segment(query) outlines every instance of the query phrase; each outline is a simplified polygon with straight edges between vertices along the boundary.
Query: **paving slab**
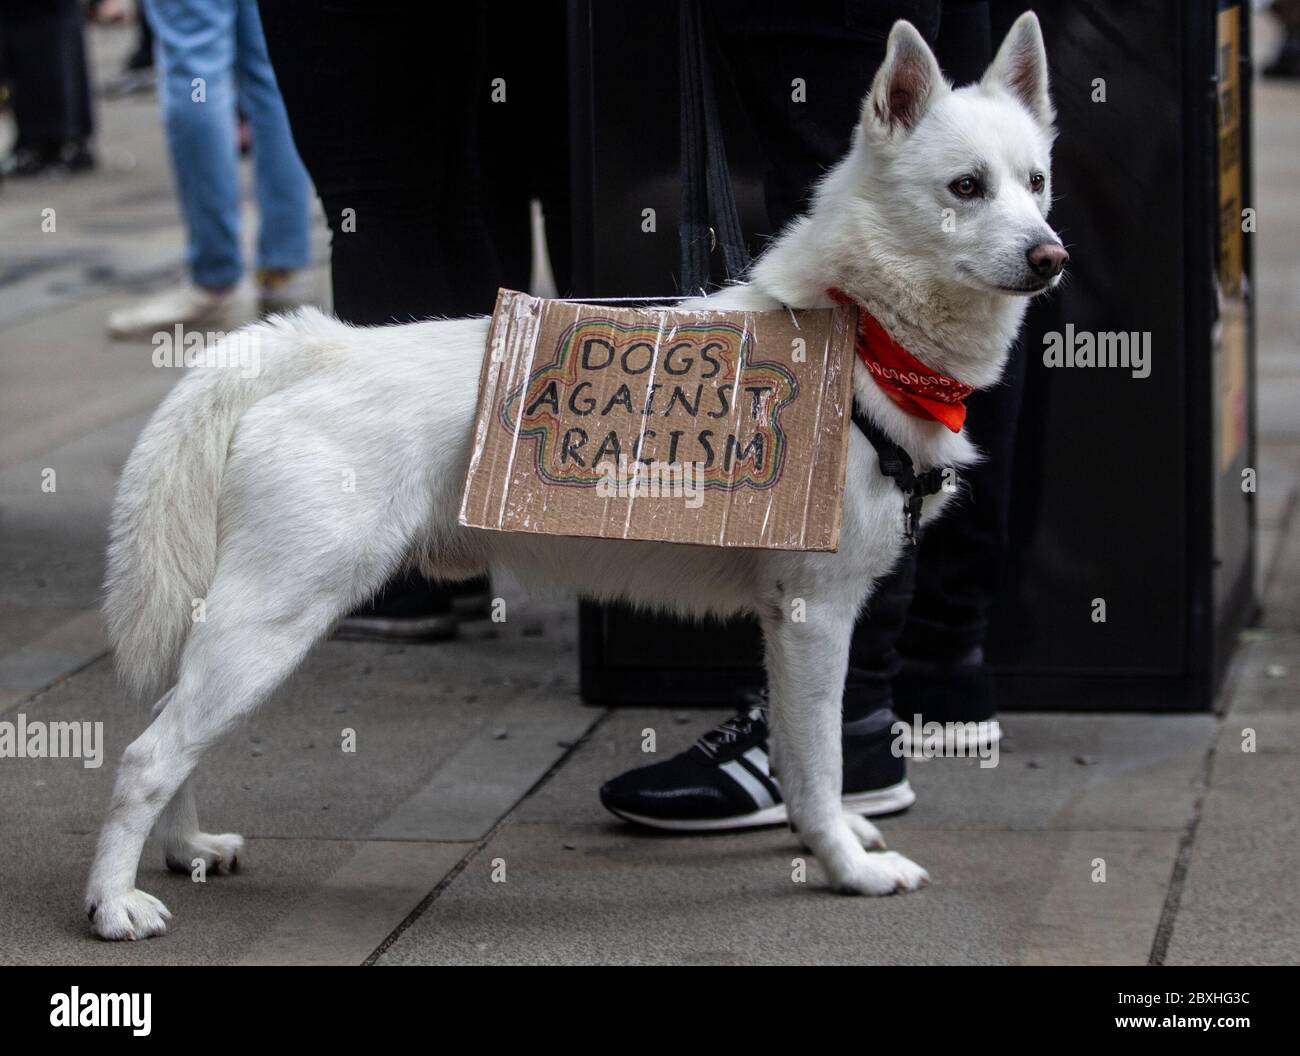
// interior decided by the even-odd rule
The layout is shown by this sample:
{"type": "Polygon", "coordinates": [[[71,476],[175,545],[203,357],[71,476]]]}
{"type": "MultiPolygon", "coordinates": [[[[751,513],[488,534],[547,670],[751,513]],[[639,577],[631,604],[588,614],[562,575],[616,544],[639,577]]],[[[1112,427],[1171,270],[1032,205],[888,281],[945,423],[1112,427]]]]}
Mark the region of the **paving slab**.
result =
{"type": "Polygon", "coordinates": [[[581,706],[574,694],[542,691],[525,693],[493,712],[491,731],[471,738],[437,772],[434,777],[373,829],[372,837],[381,840],[473,841],[486,836],[500,819],[542,778],[569,746],[579,741],[599,714],[581,706]]]}
{"type": "Polygon", "coordinates": [[[1202,810],[1165,962],[1169,964],[1300,964],[1300,926],[1296,923],[1300,900],[1300,846],[1294,836],[1300,825],[1300,719],[1289,716],[1252,719],[1262,744],[1271,746],[1252,756],[1242,753],[1240,732],[1226,727],[1218,746],[1213,783],[1202,810]]]}
{"type": "Polygon", "coordinates": [[[238,875],[209,877],[204,884],[166,870],[156,846],[144,857],[138,879],[141,888],[162,899],[175,916],[165,937],[134,943],[106,943],[93,938],[80,905],[94,849],[94,836],[48,832],[17,834],[7,831],[2,839],[5,850],[0,866],[0,964],[140,965],[229,964],[266,934],[293,906],[300,904],[323,876],[331,873],[353,853],[354,845],[345,841],[313,840],[259,840],[256,852],[238,875]]]}
{"type": "Polygon", "coordinates": [[[1060,716],[1016,715],[1013,726],[1018,748],[990,771],[972,761],[932,760],[911,767],[920,800],[909,813],[878,821],[890,846],[926,865],[936,882],[916,895],[876,901],[829,895],[818,867],[785,829],[686,837],[639,832],[612,819],[597,802],[598,783],[649,758],[640,751],[645,729],[656,729],[660,758],[681,749],[720,715],[639,709],[612,712],[555,774],[527,800],[379,958],[377,963],[1147,963],[1214,720],[1203,716],[1112,716],[1062,725],[1060,716]],[[1123,801],[1136,784],[1147,791],[1148,807],[1123,801]],[[796,858],[807,861],[807,883],[791,880],[796,858]],[[1074,763],[1079,752],[1095,752],[1096,764],[1074,763]],[[505,883],[492,879],[504,865],[505,883]]]}
{"type": "Polygon", "coordinates": [[[1203,802],[1166,957],[1168,964],[1300,964],[1300,925],[1296,920],[1300,899],[1300,845],[1294,837],[1300,825],[1300,634],[1273,634],[1248,643],[1238,668],[1241,673],[1216,745],[1211,783],[1203,802]]]}
{"type": "Polygon", "coordinates": [[[390,841],[368,841],[359,845],[355,854],[315,886],[237,959],[240,965],[358,965],[364,962],[441,881],[475,848],[475,844],[390,841]]]}
{"type": "MultiPolygon", "coordinates": [[[[36,610],[42,617],[57,613],[62,617],[55,625],[38,637],[0,655],[0,713],[79,669],[105,653],[107,646],[100,613],[94,609],[69,613],[65,610],[36,610]]],[[[37,619],[38,625],[45,620],[37,619]]]]}
{"type": "Polygon", "coordinates": [[[1261,623],[1264,628],[1285,631],[1300,631],[1300,515],[1293,511],[1289,523],[1280,533],[1275,552],[1267,567],[1267,575],[1263,587],[1262,605],[1263,611],[1261,623]]]}
{"type": "Polygon", "coordinates": [[[931,869],[935,884],[913,895],[873,900],[830,894],[817,867],[786,830],[703,837],[644,836],[612,823],[593,825],[507,824],[379,958],[377,964],[785,964],[830,963],[877,964],[1145,963],[1178,837],[1169,833],[982,832],[961,835],[917,830],[894,842],[931,869]],[[1109,863],[1106,883],[1088,880],[1096,856],[1109,863]],[[799,861],[807,862],[805,883],[793,880],[799,861]]]}
{"type": "MultiPolygon", "coordinates": [[[[574,614],[568,612],[547,618],[545,634],[525,634],[524,619],[502,625],[474,624],[455,642],[406,647],[330,641],[319,646],[299,672],[250,721],[203,756],[197,779],[201,818],[216,831],[234,831],[253,836],[363,839],[471,739],[510,728],[511,708],[522,694],[547,693],[577,709],[572,660],[574,614]],[[355,732],[355,751],[343,751],[344,730],[355,732]],[[556,654],[571,657],[563,672],[553,668],[556,654]]],[[[12,721],[21,712],[28,720],[103,722],[104,766],[86,770],[77,759],[0,759],[0,832],[27,831],[91,832],[98,828],[121,752],[149,722],[149,709],[125,695],[106,657],[32,701],[12,706],[4,717],[12,721]]],[[[561,740],[577,738],[571,723],[551,731],[545,743],[553,750],[561,740]]],[[[527,611],[525,602],[513,601],[511,612],[527,611]]],[[[559,715],[558,704],[541,709],[559,715]]]]}
{"type": "MultiPolygon", "coordinates": [[[[571,676],[552,674],[555,656],[573,652],[573,613],[540,608],[531,620],[528,598],[510,600],[514,623],[471,625],[455,644],[403,647],[337,642],[323,643],[300,672],[247,726],[207,753],[196,779],[201,819],[211,831],[239,831],[250,839],[238,877],[210,879],[245,891],[259,914],[257,929],[246,930],[242,912],[223,902],[231,918],[216,918],[224,959],[264,963],[361,963],[519,799],[577,742],[601,714],[579,704],[571,676]],[[280,874],[296,869],[298,884],[287,891],[280,874]],[[341,749],[345,729],[355,734],[355,752],[341,749]],[[477,781],[466,767],[488,767],[477,781]]],[[[40,899],[42,919],[53,920],[75,908],[89,864],[89,842],[103,817],[118,756],[147,720],[147,710],[125,698],[106,658],[6,713],[6,721],[103,722],[102,766],[87,768],[81,759],[0,759],[0,831],[6,844],[35,849],[0,858],[0,883],[18,901],[0,905],[0,920],[35,912],[25,899],[40,899]],[[54,833],[77,849],[64,855],[60,884],[28,884],[32,854],[40,855],[40,836],[54,833]]],[[[174,906],[152,875],[177,888],[160,867],[161,850],[151,844],[143,860],[141,884],[187,918],[193,901],[185,895],[174,906]]],[[[175,928],[162,942],[186,948],[196,960],[210,959],[203,942],[175,928]]],[[[90,940],[86,928],[60,931],[69,943],[90,940]]],[[[47,873],[61,866],[53,856],[39,865],[47,873]]]]}
{"type": "Polygon", "coordinates": [[[102,427],[88,423],[87,431],[37,456],[0,468],[0,504],[6,528],[0,542],[0,555],[7,573],[0,584],[0,603],[9,609],[97,609],[102,585],[108,519],[117,478],[130,447],[146,419],[142,406],[127,411],[127,416],[102,427]],[[52,492],[43,487],[44,481],[52,480],[52,492]]]}

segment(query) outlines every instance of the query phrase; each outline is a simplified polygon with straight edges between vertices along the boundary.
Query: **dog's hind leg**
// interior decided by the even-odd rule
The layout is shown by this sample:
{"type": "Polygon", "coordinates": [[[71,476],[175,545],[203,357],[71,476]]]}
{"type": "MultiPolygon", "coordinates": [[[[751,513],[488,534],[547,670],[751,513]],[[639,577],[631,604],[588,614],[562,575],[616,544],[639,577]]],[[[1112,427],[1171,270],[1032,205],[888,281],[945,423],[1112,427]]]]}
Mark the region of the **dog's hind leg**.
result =
{"type": "MultiPolygon", "coordinates": [[[[237,869],[239,855],[243,847],[243,838],[235,834],[206,834],[199,830],[193,776],[185,780],[163,811],[157,823],[157,829],[162,841],[165,858],[168,868],[175,872],[192,873],[197,862],[201,861],[206,872],[227,873],[237,869]]],[[[153,712],[155,719],[175,694],[172,688],[154,705],[153,712]]]]}
{"type": "Polygon", "coordinates": [[[168,816],[172,849],[189,855],[199,835],[192,794],[185,786],[203,751],[256,708],[298,665],[308,651],[349,608],[373,593],[405,555],[418,522],[412,508],[427,509],[427,495],[410,491],[389,503],[351,502],[336,489],[298,489],[271,478],[239,498],[230,521],[235,525],[221,544],[215,577],[207,593],[205,621],[196,624],[182,655],[177,682],[149,727],[124,753],[84,900],[96,933],[107,939],[142,938],[164,933],[169,914],[161,902],[135,888],[138,861],[149,832],[173,797],[178,797],[168,816]]]}
{"type": "Polygon", "coordinates": [[[878,832],[853,825],[841,807],[842,770],[841,701],[855,611],[854,605],[826,600],[808,604],[804,622],[796,622],[783,616],[789,609],[779,604],[768,607],[763,622],[775,756],[792,827],[826,870],[834,888],[847,893],[882,895],[914,890],[929,881],[924,869],[895,852],[868,853],[863,846],[878,841],[878,832]]]}
{"type": "Polygon", "coordinates": [[[166,865],[173,872],[189,874],[201,863],[205,873],[232,873],[236,871],[244,845],[243,837],[235,833],[213,834],[202,832],[199,826],[193,776],[186,779],[163,812],[157,826],[161,837],[166,865]]]}
{"type": "MultiPolygon", "coordinates": [[[[134,888],[139,858],[150,830],[167,807],[166,853],[188,872],[193,858],[215,853],[229,866],[238,852],[239,837],[220,837],[220,847],[199,831],[189,778],[203,751],[256,708],[294,670],[309,649],[358,598],[347,564],[357,556],[329,562],[340,567],[339,582],[330,590],[321,580],[322,552],[310,548],[295,562],[276,568],[277,594],[253,568],[220,569],[208,597],[207,622],[198,625],[183,653],[178,682],[156,719],[124,753],[87,889],[86,906],[97,934],[107,939],[142,938],[164,933],[169,914],[158,900],[134,888]],[[294,575],[301,577],[299,590],[285,593],[282,587],[294,575]]],[[[376,569],[370,591],[382,584],[383,572],[376,569]]]]}
{"type": "MultiPolygon", "coordinates": [[[[136,871],[144,844],[159,815],[187,781],[203,751],[251,711],[289,674],[327,625],[318,603],[308,602],[308,610],[295,618],[223,619],[214,606],[221,588],[221,572],[210,595],[209,622],[198,627],[185,648],[178,683],[155,721],[124,751],[105,824],[102,829],[87,889],[86,907],[96,933],[107,939],[144,938],[164,932],[169,914],[159,901],[135,888],[136,871]]],[[[265,600],[265,593],[245,581],[251,601],[265,600]]],[[[186,813],[193,801],[185,794],[176,809],[186,813]]]]}

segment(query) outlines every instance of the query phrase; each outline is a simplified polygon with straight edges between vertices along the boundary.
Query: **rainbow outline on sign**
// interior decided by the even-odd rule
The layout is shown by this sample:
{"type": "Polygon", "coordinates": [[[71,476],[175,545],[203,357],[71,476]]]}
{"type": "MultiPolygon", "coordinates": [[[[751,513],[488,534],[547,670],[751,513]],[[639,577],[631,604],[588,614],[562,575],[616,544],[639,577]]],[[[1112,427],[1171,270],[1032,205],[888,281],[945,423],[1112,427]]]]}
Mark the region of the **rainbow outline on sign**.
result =
{"type": "MultiPolygon", "coordinates": [[[[584,467],[586,476],[558,476],[546,471],[542,456],[557,435],[561,419],[551,412],[544,412],[538,425],[525,427],[521,416],[517,430],[511,408],[517,405],[524,391],[535,397],[537,383],[551,372],[568,367],[561,380],[571,388],[577,381],[577,357],[569,355],[586,329],[616,330],[622,336],[645,335],[658,350],[665,330],[660,326],[640,323],[624,325],[611,318],[589,318],[576,321],[561,334],[552,361],[536,370],[502,399],[498,411],[498,418],[517,443],[524,438],[536,439],[533,462],[536,475],[553,486],[594,487],[605,477],[596,466],[584,467]]],[[[780,424],[780,412],[799,396],[798,379],[783,365],[775,362],[750,360],[754,346],[752,333],[730,323],[713,321],[701,324],[673,326],[669,332],[673,335],[696,332],[711,334],[727,332],[734,336],[740,348],[740,368],[724,375],[732,381],[733,397],[738,379],[748,380],[756,372],[761,379],[769,371],[780,393],[784,381],[787,395],[770,401],[767,427],[773,439],[772,453],[765,476],[757,478],[750,472],[722,479],[721,458],[704,473],[703,488],[729,491],[748,486],[757,490],[769,490],[781,480],[788,443],[780,424]]],[[[735,355],[729,344],[721,357],[729,368],[735,355]]],[[[751,458],[736,459],[736,467],[751,465],[751,458]]],[[[648,417],[642,412],[642,430],[648,417]]]]}

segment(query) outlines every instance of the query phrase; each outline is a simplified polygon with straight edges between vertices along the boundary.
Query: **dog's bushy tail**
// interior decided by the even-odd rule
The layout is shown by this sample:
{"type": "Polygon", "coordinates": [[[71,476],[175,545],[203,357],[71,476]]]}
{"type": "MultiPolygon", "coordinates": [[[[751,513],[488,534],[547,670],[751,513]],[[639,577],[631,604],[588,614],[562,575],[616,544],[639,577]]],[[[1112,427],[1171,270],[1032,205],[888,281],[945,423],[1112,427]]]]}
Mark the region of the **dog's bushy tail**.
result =
{"type": "Polygon", "coordinates": [[[212,364],[191,370],[163,401],[140,436],[124,468],[114,503],[107,559],[104,614],[119,673],[133,691],[154,698],[171,683],[197,607],[213,579],[217,554],[219,501],[229,445],[241,417],[255,402],[310,374],[340,349],[343,324],[309,308],[231,333],[211,353],[212,364]]]}

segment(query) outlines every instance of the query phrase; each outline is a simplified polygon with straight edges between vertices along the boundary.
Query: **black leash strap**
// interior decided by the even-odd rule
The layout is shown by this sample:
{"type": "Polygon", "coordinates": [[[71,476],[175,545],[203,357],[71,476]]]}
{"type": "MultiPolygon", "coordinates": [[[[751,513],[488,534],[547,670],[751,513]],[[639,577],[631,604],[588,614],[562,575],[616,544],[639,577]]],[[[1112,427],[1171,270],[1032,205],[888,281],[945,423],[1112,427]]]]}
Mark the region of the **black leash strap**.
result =
{"type": "Polygon", "coordinates": [[[852,419],[876,450],[881,472],[892,480],[903,496],[904,534],[908,544],[915,544],[919,530],[922,504],[924,497],[935,494],[941,489],[943,481],[943,468],[933,467],[918,474],[915,470],[912,458],[907,451],[888,437],[855,406],[852,419]]]}
{"type": "Polygon", "coordinates": [[[709,258],[714,239],[710,211],[716,228],[716,242],[722,248],[727,280],[739,279],[751,260],[744,240],[727,161],[709,57],[703,16],[699,0],[680,0],[681,218],[679,229],[681,261],[680,278],[682,291],[695,294],[708,286],[710,273],[709,258]]]}

